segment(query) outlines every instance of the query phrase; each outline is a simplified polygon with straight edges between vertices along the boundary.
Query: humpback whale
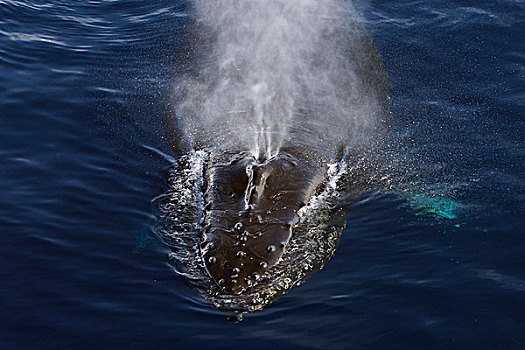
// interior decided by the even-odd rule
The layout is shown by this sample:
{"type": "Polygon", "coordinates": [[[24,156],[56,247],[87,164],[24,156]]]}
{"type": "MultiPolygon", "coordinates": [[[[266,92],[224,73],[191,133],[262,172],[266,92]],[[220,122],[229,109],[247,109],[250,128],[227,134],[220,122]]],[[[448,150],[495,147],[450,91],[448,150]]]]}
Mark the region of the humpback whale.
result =
{"type": "Polygon", "coordinates": [[[334,253],[353,199],[363,188],[355,167],[359,155],[374,147],[375,142],[389,127],[389,83],[378,51],[367,34],[353,8],[337,0],[319,1],[271,0],[264,2],[252,1],[196,0],[190,8],[178,48],[172,86],[163,119],[167,137],[178,159],[169,176],[166,192],[154,200],[159,235],[171,249],[170,260],[178,272],[215,308],[235,317],[264,307],[321,268],[334,253]]]}

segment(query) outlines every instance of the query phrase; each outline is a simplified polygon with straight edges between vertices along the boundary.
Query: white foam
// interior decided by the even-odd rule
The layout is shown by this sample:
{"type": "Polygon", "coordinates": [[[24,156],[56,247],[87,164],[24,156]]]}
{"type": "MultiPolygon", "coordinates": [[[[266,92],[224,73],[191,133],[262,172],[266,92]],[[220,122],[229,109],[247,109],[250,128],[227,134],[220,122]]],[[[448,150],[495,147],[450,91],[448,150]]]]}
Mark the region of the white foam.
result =
{"type": "Polygon", "coordinates": [[[331,201],[339,196],[337,189],[338,182],[347,171],[348,167],[346,161],[344,159],[337,163],[328,164],[327,176],[323,190],[311,198],[306,206],[302,207],[298,212],[299,220],[300,223],[304,223],[306,219],[311,217],[317,211],[330,209],[331,205],[331,201]]]}

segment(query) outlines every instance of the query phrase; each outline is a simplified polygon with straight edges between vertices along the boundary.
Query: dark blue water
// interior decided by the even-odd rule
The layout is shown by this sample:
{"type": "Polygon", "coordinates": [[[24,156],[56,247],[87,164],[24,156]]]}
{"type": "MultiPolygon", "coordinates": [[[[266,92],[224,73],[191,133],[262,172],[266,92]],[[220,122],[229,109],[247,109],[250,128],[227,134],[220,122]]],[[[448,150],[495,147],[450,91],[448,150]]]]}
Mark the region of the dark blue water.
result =
{"type": "Polygon", "coordinates": [[[276,348],[346,349],[357,348],[493,348],[525,349],[525,2],[518,0],[478,1],[360,1],[356,4],[381,52],[392,83],[394,126],[391,136],[397,152],[420,164],[427,189],[430,179],[450,187],[450,198],[463,204],[456,218],[440,218],[420,212],[405,196],[376,192],[364,194],[350,215],[337,252],[323,270],[266,309],[246,317],[242,324],[229,325],[221,314],[204,304],[167,263],[167,249],[153,237],[150,201],[164,190],[165,169],[171,165],[170,152],[160,121],[175,60],[174,55],[187,11],[185,1],[0,1],[0,225],[3,240],[0,249],[0,347],[5,349],[182,348],[276,348]]]}

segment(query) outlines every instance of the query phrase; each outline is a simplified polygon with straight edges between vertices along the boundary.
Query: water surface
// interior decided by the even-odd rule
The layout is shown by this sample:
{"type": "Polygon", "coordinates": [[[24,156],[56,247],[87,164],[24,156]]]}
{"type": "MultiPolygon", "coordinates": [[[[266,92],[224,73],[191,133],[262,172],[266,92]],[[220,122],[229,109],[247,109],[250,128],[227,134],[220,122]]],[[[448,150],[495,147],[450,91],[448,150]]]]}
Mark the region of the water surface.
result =
{"type": "Polygon", "coordinates": [[[413,1],[392,3],[358,1],[356,5],[382,55],[392,83],[394,126],[391,135],[392,169],[418,169],[407,183],[425,197],[436,191],[462,206],[452,215],[430,212],[427,204],[398,192],[365,192],[350,215],[337,252],[323,270],[266,309],[247,317],[243,323],[232,326],[200,300],[167,263],[167,249],[153,237],[150,200],[164,191],[165,171],[171,164],[171,154],[160,123],[182,26],[188,14],[185,1],[105,1],[81,2],[0,1],[0,210],[0,224],[3,234],[0,295],[2,312],[0,344],[7,349],[104,348],[217,347],[342,349],[355,348],[525,348],[525,279],[524,112],[525,4],[521,1],[413,1]]]}

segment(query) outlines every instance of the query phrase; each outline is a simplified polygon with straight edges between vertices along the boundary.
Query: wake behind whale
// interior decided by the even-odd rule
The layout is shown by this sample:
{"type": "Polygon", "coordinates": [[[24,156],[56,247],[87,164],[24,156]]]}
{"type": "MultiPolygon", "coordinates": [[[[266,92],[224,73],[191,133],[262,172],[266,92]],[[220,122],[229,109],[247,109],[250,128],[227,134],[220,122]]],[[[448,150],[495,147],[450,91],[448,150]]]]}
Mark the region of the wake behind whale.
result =
{"type": "Polygon", "coordinates": [[[363,187],[357,183],[356,168],[348,165],[349,160],[371,148],[378,136],[388,128],[388,80],[379,55],[351,6],[338,1],[290,0],[251,1],[233,0],[198,0],[193,3],[180,46],[172,91],[164,119],[167,134],[175,153],[181,156],[169,178],[167,193],[154,200],[160,235],[172,250],[171,258],[178,271],[216,308],[230,312],[242,313],[260,309],[322,267],[333,254],[350,206],[347,198],[363,187]]]}

